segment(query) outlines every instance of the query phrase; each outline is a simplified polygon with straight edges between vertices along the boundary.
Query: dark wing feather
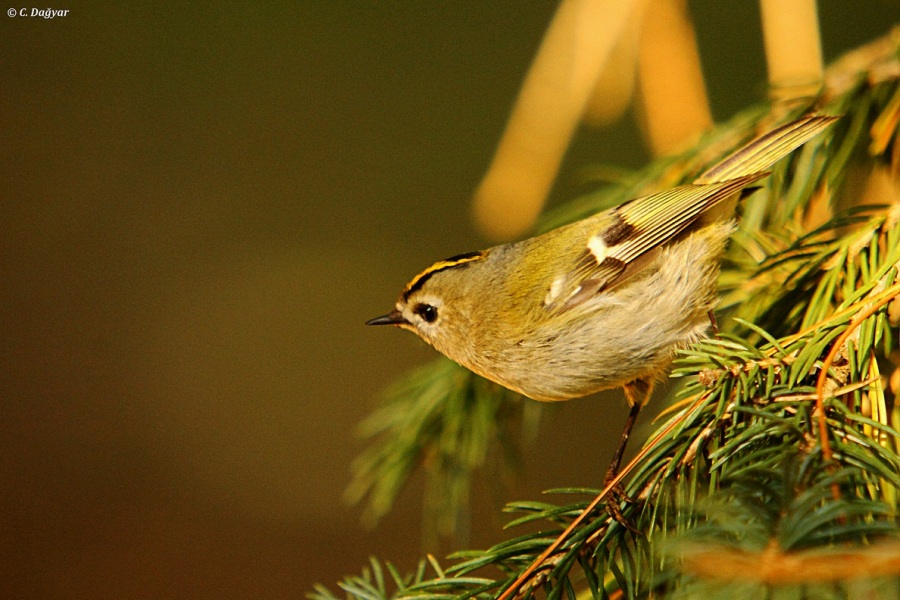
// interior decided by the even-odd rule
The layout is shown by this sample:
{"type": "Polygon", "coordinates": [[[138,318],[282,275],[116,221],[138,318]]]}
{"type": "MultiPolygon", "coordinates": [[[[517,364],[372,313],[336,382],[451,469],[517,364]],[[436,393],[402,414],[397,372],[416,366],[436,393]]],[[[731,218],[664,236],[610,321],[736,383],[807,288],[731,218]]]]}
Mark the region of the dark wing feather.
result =
{"type": "Polygon", "coordinates": [[[630,265],[649,252],[667,243],[693,225],[702,214],[713,206],[732,196],[751,183],[767,175],[767,173],[757,173],[729,181],[706,185],[684,185],[649,196],[634,199],[610,211],[606,226],[589,237],[585,250],[579,257],[576,265],[548,296],[548,308],[569,309],[607,288],[622,282],[623,277],[635,273],[634,269],[627,270],[630,265]]]}
{"type": "MultiPolygon", "coordinates": [[[[545,300],[547,309],[566,309],[576,306],[593,295],[621,282],[641,268],[634,262],[670,241],[693,225],[704,212],[766,175],[770,166],[808,140],[817,135],[840,117],[808,115],[771,131],[745,145],[712,167],[690,185],[684,185],[656,194],[633,200],[598,216],[597,223],[603,223],[601,231],[585,231],[587,243],[571,271],[554,280],[545,300]]],[[[594,219],[587,219],[588,226],[594,219]]]]}
{"type": "Polygon", "coordinates": [[[767,173],[757,173],[721,183],[705,185],[683,185],[651,196],[633,200],[613,210],[617,218],[632,225],[633,234],[613,244],[606,240],[608,247],[607,256],[629,263],[648,251],[672,239],[689,227],[705,212],[715,205],[731,197],[745,187],[767,175],[767,173]]]}
{"type": "Polygon", "coordinates": [[[725,181],[745,175],[767,170],[774,163],[837,121],[840,117],[811,114],[771,130],[740,148],[709,169],[694,181],[695,184],[704,184],[725,181]]]}

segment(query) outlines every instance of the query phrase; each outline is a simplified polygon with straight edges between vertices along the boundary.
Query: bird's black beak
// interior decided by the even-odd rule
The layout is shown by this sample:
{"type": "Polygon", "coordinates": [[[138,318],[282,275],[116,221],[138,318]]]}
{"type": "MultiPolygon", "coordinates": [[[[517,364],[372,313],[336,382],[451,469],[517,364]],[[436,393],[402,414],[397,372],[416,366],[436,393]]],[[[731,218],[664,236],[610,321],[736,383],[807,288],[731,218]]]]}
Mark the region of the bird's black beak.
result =
{"type": "Polygon", "coordinates": [[[385,315],[368,320],[364,325],[395,325],[410,324],[405,318],[400,311],[396,309],[385,315]]]}

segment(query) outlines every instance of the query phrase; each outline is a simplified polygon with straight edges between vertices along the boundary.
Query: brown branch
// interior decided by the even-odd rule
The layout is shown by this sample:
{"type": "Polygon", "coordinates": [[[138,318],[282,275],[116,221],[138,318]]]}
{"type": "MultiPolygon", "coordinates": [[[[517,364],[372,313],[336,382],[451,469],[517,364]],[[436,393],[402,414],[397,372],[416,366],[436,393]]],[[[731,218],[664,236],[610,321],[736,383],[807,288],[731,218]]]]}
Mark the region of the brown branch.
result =
{"type": "MultiPolygon", "coordinates": [[[[664,429],[657,434],[655,438],[644,446],[638,453],[607,485],[598,495],[554,541],[548,548],[544,550],[514,582],[499,596],[498,600],[508,600],[515,595],[529,580],[536,572],[544,568],[545,562],[557,551],[570,535],[587,517],[634,468],[637,464],[659,444],[661,440],[680,424],[683,419],[690,411],[685,410],[681,417],[677,418],[664,429]]],[[[707,393],[696,398],[691,407],[696,408],[706,401],[707,393]]]]}

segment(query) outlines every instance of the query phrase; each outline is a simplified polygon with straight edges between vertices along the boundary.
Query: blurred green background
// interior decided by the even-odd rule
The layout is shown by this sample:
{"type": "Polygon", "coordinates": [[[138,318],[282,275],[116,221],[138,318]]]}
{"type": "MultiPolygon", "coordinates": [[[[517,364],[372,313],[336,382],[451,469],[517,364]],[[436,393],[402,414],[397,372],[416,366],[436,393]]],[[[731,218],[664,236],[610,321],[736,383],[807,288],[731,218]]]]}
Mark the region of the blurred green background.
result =
{"type": "MultiPolygon", "coordinates": [[[[413,481],[394,513],[371,532],[359,526],[359,510],[341,503],[352,459],[361,447],[352,432],[387,382],[436,355],[410,334],[363,328],[362,322],[389,309],[406,279],[437,259],[484,245],[469,223],[468,200],[488,164],[517,90],[556,4],[502,1],[438,3],[284,2],[248,5],[216,3],[64,4],[70,14],[50,20],[0,16],[0,169],[0,461],[0,597],[15,598],[300,598],[317,580],[328,584],[360,568],[371,553],[411,569],[420,554],[420,480],[413,481]]],[[[618,395],[606,402],[576,401],[546,411],[537,443],[523,457],[527,471],[507,497],[478,486],[473,547],[498,541],[501,503],[559,485],[598,485],[626,410],[618,395]]],[[[756,2],[691,1],[714,115],[721,120],[764,96],[764,62],[756,2]]],[[[577,194],[577,168],[597,161],[636,168],[646,160],[631,116],[604,131],[580,133],[568,156],[552,201],[577,194]]],[[[826,59],[885,32],[900,14],[896,0],[820,2],[826,59]]]]}

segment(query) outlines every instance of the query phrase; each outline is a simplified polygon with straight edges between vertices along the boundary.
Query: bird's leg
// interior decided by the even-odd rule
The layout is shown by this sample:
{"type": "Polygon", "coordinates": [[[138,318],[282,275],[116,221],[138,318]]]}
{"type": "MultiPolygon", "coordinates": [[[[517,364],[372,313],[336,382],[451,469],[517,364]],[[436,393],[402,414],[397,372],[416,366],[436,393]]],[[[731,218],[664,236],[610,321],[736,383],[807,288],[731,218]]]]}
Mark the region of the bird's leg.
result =
{"type": "Polygon", "coordinates": [[[642,406],[637,403],[631,405],[630,411],[623,430],[619,444],[607,471],[606,478],[607,483],[616,477],[624,454],[631,431],[642,406]]]}
{"type": "MultiPolygon", "coordinates": [[[[653,383],[651,379],[639,379],[624,385],[624,391],[631,408],[618,446],[606,474],[605,485],[607,485],[617,476],[627,443],[640,410],[647,401],[652,393],[653,383]]],[[[635,502],[625,492],[620,483],[613,488],[611,496],[607,500],[607,509],[613,518],[632,532],[638,533],[634,528],[623,516],[618,501],[623,498],[626,502],[635,502]]]]}
{"type": "Polygon", "coordinates": [[[719,329],[717,325],[717,321],[713,310],[708,310],[708,317],[710,321],[711,329],[715,338],[719,338],[719,329]]]}

